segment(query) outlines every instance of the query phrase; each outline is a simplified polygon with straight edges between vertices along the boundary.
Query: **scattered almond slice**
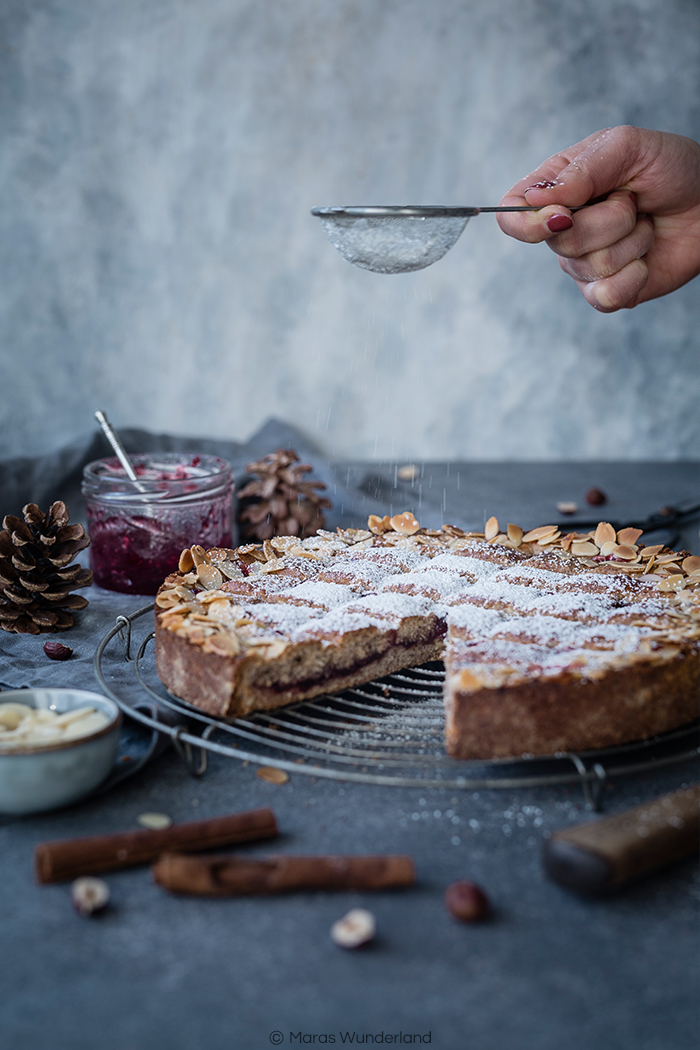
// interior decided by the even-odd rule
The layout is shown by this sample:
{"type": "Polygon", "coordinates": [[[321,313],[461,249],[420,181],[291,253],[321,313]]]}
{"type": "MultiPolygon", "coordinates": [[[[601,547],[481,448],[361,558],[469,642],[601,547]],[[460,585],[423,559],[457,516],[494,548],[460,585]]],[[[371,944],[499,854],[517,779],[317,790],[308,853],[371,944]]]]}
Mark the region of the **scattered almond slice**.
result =
{"type": "Polygon", "coordinates": [[[604,543],[611,542],[615,543],[618,542],[615,531],[610,523],[600,522],[597,527],[592,541],[600,548],[602,547],[604,543]]]}
{"type": "Polygon", "coordinates": [[[402,480],[408,481],[412,481],[419,475],[419,468],[413,464],[407,464],[398,468],[397,473],[398,477],[402,480]]]}
{"type": "Polygon", "coordinates": [[[573,515],[577,513],[578,509],[578,504],[572,501],[561,501],[556,504],[556,508],[559,513],[565,515],[573,515]]]}
{"type": "Polygon", "coordinates": [[[545,526],[541,526],[531,530],[522,537],[522,542],[536,542],[545,537],[559,531],[557,525],[547,525],[545,526]]]}
{"type": "Polygon", "coordinates": [[[659,544],[660,545],[654,545],[643,548],[641,552],[641,558],[644,560],[650,559],[659,553],[663,549],[663,545],[659,544]]]}
{"type": "Polygon", "coordinates": [[[486,523],[484,532],[485,538],[488,541],[495,539],[499,532],[499,524],[496,516],[491,516],[486,523]]]}
{"type": "Polygon", "coordinates": [[[289,774],[283,770],[275,767],[264,767],[257,768],[256,773],[257,777],[266,782],[279,785],[285,784],[289,779],[289,774]]]}
{"type": "Polygon", "coordinates": [[[141,814],[137,817],[137,821],[141,826],[150,830],[162,830],[171,826],[173,822],[171,818],[166,814],[155,812],[146,812],[141,814]]]}

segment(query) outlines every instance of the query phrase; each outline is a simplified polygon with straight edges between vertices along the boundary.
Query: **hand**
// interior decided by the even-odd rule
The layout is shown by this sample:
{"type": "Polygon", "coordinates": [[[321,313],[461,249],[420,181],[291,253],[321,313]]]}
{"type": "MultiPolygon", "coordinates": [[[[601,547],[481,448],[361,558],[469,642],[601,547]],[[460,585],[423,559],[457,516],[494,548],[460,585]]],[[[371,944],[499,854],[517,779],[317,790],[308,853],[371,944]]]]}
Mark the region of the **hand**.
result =
{"type": "Polygon", "coordinates": [[[504,232],[519,240],[534,243],[546,240],[559,259],[560,267],[574,279],[587,302],[602,313],[632,307],[675,290],[700,273],[700,144],[682,136],[628,126],[620,126],[598,132],[545,161],[532,174],[519,181],[500,201],[501,206],[534,205],[543,209],[536,212],[498,214],[498,222],[504,232]],[[572,213],[569,209],[606,194],[607,200],[572,213]]]}

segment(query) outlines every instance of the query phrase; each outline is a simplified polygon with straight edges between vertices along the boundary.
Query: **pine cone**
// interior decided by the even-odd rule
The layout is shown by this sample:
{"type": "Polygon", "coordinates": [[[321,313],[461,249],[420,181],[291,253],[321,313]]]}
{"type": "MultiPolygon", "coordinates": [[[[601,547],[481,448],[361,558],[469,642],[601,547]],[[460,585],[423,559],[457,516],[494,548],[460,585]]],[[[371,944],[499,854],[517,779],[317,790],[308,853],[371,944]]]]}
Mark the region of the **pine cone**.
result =
{"type": "Polygon", "coordinates": [[[260,479],[251,481],[239,491],[238,498],[243,501],[239,514],[239,522],[241,526],[241,538],[245,540],[262,541],[275,535],[310,536],[326,524],[321,508],[330,508],[333,504],[325,497],[319,496],[315,489],[326,489],[325,483],[318,481],[305,481],[303,476],[313,469],[309,464],[299,464],[299,456],[292,450],[279,449],[267,455],[260,461],[248,464],[245,470],[251,474],[257,474],[260,479]]]}
{"type": "Polygon", "coordinates": [[[91,585],[93,576],[92,571],[71,563],[76,554],[88,546],[91,541],[80,524],[68,525],[69,515],[64,502],[53,502],[48,514],[44,514],[36,504],[27,504],[23,509],[24,521],[13,515],[5,516],[0,534],[0,628],[11,632],[35,634],[64,630],[75,624],[72,612],[88,605],[87,599],[69,592],[91,585]]]}

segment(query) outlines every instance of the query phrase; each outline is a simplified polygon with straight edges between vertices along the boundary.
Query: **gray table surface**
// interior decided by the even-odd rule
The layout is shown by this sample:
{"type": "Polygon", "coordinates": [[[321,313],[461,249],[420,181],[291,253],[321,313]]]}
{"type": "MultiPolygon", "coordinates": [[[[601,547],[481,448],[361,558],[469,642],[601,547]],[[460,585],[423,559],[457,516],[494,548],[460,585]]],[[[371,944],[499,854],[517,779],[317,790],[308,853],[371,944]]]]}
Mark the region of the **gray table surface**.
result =
{"type": "MultiPolygon", "coordinates": [[[[114,791],[54,813],[4,821],[0,827],[0,859],[4,904],[0,961],[2,1045],[23,1050],[144,1050],[158,1044],[171,1050],[252,1050],[271,1045],[281,1032],[280,1046],[380,1043],[401,1032],[403,1045],[431,1045],[448,1050],[591,1050],[688,1050],[697,1047],[700,880],[695,862],[685,861],[604,901],[581,899],[546,879],[540,853],[546,833],[589,818],[579,787],[462,791],[373,786],[295,775],[282,787],[263,782],[238,760],[212,755],[204,778],[194,780],[170,750],[114,791]],[[400,892],[303,894],[267,899],[198,900],[172,897],[154,885],[146,868],[107,875],[114,904],[100,919],[81,920],[71,908],[68,885],[36,886],[30,859],[37,842],[135,828],[139,813],[159,810],[179,822],[267,805],[274,807],[284,836],[274,848],[291,853],[405,852],[415,856],[417,887],[400,892]],[[460,926],[447,913],[441,900],[446,886],[457,878],[470,878],[485,887],[496,909],[492,922],[460,926]],[[333,921],[358,904],[376,913],[379,934],[374,946],[353,954],[333,946],[328,933],[333,921]]],[[[529,527],[556,519],[556,501],[582,498],[594,484],[610,497],[600,517],[630,520],[698,495],[698,464],[423,464],[414,483],[399,482],[392,463],[333,465],[328,483],[346,515],[412,508],[424,524],[480,525],[491,514],[529,527]]],[[[67,664],[50,664],[12,635],[0,639],[1,681],[6,685],[87,683],[96,639],[110,627],[118,611],[132,612],[144,600],[93,591],[89,608],[69,636],[76,656],[67,664]]],[[[699,779],[696,762],[616,780],[605,789],[604,810],[612,813],[699,779]]],[[[697,522],[681,538],[687,550],[700,551],[697,522]]],[[[260,843],[244,852],[260,856],[272,848],[260,843]]]]}

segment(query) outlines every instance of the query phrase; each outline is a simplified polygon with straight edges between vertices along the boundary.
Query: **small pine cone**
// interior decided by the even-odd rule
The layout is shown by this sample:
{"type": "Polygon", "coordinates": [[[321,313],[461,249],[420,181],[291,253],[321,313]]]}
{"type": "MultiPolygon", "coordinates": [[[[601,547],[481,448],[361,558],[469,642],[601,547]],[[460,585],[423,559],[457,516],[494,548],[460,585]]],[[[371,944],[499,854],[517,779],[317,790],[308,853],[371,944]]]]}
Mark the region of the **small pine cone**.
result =
{"type": "Polygon", "coordinates": [[[93,572],[71,563],[76,555],[90,544],[90,540],[80,524],[68,525],[69,515],[64,502],[56,501],[45,515],[36,504],[27,504],[22,511],[24,520],[12,515],[5,516],[0,534],[0,628],[12,632],[33,634],[58,632],[74,625],[73,612],[88,605],[87,599],[69,592],[91,585],[93,572]]]}
{"type": "Polygon", "coordinates": [[[310,536],[326,524],[321,508],[331,508],[331,501],[317,493],[317,489],[325,489],[325,484],[319,481],[303,480],[313,467],[298,462],[298,455],[292,450],[280,449],[245,467],[248,473],[259,475],[238,492],[240,503],[239,520],[242,538],[249,541],[263,541],[275,535],[310,536]]]}

